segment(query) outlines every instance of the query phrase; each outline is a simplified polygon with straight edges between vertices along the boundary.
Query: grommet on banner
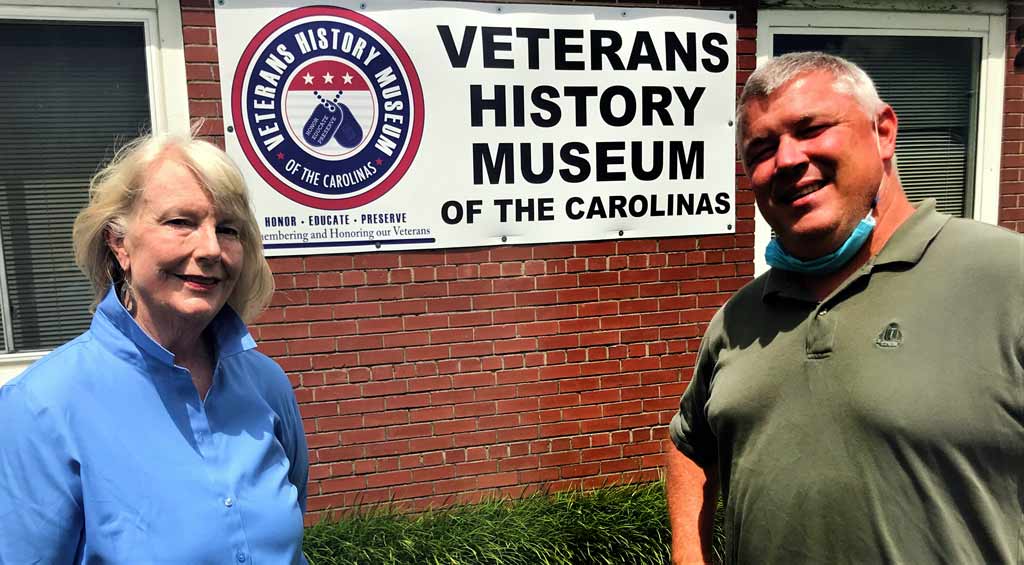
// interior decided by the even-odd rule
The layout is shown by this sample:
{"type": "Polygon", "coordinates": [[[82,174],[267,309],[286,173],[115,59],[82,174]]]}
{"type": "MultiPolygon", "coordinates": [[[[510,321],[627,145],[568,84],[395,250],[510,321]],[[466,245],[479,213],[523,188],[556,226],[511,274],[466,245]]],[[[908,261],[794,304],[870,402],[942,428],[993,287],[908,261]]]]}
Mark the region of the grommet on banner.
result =
{"type": "Polygon", "coordinates": [[[503,236],[505,235],[501,236],[501,240],[502,242],[506,242],[507,240],[507,236],[503,236]]]}
{"type": "Polygon", "coordinates": [[[624,231],[619,229],[618,234],[620,237],[624,235],[624,231]]]}
{"type": "Polygon", "coordinates": [[[733,225],[732,224],[728,224],[726,227],[727,230],[731,231],[733,229],[733,225]]]}
{"type": "Polygon", "coordinates": [[[380,248],[382,247],[382,243],[378,241],[376,242],[375,243],[375,247],[379,249],[380,248]]]}
{"type": "Polygon", "coordinates": [[[233,133],[234,131],[234,130],[233,126],[229,125],[226,128],[227,132],[229,133],[233,133]]]}

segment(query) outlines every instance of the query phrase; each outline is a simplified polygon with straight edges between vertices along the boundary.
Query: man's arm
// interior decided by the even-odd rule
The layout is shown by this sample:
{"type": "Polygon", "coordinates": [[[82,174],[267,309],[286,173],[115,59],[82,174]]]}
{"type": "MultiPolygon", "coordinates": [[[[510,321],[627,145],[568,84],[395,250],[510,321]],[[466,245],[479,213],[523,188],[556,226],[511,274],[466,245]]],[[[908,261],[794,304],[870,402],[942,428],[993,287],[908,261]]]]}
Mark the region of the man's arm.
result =
{"type": "Polygon", "coordinates": [[[712,529],[716,507],[719,484],[717,469],[712,465],[707,469],[703,469],[679,451],[669,441],[666,456],[667,475],[666,480],[666,493],[672,536],[672,553],[674,565],[697,563],[712,563],[712,529]]]}

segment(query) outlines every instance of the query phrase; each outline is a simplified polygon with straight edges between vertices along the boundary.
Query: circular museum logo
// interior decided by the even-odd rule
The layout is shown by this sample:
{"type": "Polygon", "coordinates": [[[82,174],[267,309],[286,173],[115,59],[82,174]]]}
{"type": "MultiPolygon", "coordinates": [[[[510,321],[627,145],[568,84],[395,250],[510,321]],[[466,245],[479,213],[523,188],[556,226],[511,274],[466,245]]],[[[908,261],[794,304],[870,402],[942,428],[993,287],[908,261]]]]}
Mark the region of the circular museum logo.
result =
{"type": "Polygon", "coordinates": [[[370,203],[390,190],[407,171],[418,149],[423,127],[423,95],[416,72],[405,50],[386,29],[364,15],[343,8],[316,6],[292,10],[271,21],[256,34],[242,54],[232,83],[231,112],[238,141],[249,163],[270,186],[289,199],[319,209],[350,209],[370,203]]]}

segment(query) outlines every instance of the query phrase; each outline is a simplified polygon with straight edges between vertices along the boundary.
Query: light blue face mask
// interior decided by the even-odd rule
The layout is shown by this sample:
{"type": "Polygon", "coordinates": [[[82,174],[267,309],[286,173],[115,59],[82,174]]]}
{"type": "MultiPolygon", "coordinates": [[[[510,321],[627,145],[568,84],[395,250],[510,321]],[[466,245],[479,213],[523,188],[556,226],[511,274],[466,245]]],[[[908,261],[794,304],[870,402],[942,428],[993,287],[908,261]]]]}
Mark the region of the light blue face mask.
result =
{"type": "Polygon", "coordinates": [[[771,267],[800,273],[821,275],[835,272],[851,260],[854,255],[861,249],[868,239],[877,224],[869,211],[868,215],[860,221],[854,230],[842,245],[834,251],[821,257],[811,260],[801,260],[787,253],[779,243],[777,239],[773,239],[767,247],[765,254],[766,261],[771,267]]]}

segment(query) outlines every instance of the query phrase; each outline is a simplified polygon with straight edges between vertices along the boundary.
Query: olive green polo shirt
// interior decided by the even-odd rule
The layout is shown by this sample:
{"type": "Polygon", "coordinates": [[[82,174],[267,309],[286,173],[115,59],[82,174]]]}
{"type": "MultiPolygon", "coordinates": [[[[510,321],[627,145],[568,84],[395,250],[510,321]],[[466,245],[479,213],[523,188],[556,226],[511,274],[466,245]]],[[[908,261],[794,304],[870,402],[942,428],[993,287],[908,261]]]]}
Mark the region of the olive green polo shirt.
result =
{"type": "Polygon", "coordinates": [[[740,290],[714,317],[705,336],[693,378],[669,427],[677,448],[701,465],[719,464],[725,506],[728,561],[742,563],[1024,563],[1024,236],[1000,228],[938,214],[927,201],[899,228],[881,252],[820,303],[802,286],[798,275],[774,269],[740,290]]]}

